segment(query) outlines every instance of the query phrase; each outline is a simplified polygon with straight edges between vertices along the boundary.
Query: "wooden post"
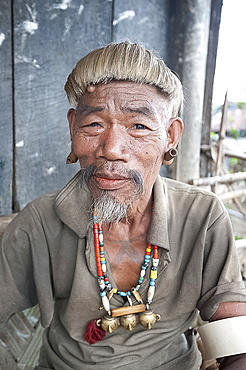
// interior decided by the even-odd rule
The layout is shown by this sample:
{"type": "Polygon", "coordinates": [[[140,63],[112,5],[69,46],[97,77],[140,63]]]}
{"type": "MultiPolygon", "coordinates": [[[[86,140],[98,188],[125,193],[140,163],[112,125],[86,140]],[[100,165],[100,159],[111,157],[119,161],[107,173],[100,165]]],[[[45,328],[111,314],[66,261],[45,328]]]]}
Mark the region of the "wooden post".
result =
{"type": "MultiPolygon", "coordinates": [[[[204,96],[203,107],[202,130],[201,141],[203,145],[209,145],[210,143],[211,121],[212,109],[213,87],[217,53],[218,44],[219,30],[221,18],[222,0],[212,0],[209,36],[208,48],[206,68],[206,74],[204,96]]],[[[205,153],[201,153],[201,158],[200,162],[201,166],[200,172],[202,177],[207,177],[209,173],[213,171],[211,159],[211,155],[209,155],[209,151],[205,153]]]]}
{"type": "Polygon", "coordinates": [[[222,111],[222,115],[220,128],[218,144],[218,153],[216,165],[216,175],[221,175],[223,172],[224,165],[223,162],[224,158],[223,147],[223,141],[225,138],[226,126],[227,116],[228,102],[227,95],[227,91],[225,95],[224,103],[222,111]]]}
{"type": "Polygon", "coordinates": [[[183,117],[184,121],[184,130],[179,147],[179,154],[177,162],[177,180],[187,182],[192,179],[199,177],[201,129],[202,121],[202,113],[204,89],[208,40],[211,0],[198,1],[200,0],[193,0],[186,3],[186,29],[184,41],[183,76],[183,82],[185,94],[185,105],[183,117]]]}

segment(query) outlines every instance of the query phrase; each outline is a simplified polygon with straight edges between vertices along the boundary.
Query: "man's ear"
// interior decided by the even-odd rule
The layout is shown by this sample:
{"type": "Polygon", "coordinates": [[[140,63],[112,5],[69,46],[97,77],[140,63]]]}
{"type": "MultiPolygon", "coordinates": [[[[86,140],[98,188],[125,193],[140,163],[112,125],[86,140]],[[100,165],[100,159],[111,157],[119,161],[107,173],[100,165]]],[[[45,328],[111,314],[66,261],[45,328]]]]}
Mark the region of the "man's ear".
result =
{"type": "MultiPolygon", "coordinates": [[[[176,148],[180,139],[183,129],[183,123],[181,119],[182,118],[176,117],[170,119],[168,125],[166,129],[167,135],[166,146],[166,150],[165,154],[172,148],[176,148]]],[[[163,163],[164,164],[171,164],[173,160],[168,159],[168,160],[165,159],[165,155],[164,154],[163,163]]]]}
{"type": "Polygon", "coordinates": [[[69,123],[70,135],[72,141],[73,133],[74,125],[76,117],[76,110],[74,108],[70,108],[67,114],[67,118],[69,123]]]}
{"type": "Polygon", "coordinates": [[[166,130],[167,132],[167,151],[171,148],[176,148],[180,139],[183,129],[183,123],[180,117],[174,117],[169,120],[168,126],[166,130]]]}
{"type": "MultiPolygon", "coordinates": [[[[74,131],[74,127],[76,116],[76,110],[72,108],[68,110],[67,117],[69,122],[70,136],[72,142],[72,140],[74,131]]],[[[74,153],[73,146],[73,141],[71,144],[71,151],[67,158],[66,162],[67,164],[76,163],[78,159],[77,155],[74,153]]]]}

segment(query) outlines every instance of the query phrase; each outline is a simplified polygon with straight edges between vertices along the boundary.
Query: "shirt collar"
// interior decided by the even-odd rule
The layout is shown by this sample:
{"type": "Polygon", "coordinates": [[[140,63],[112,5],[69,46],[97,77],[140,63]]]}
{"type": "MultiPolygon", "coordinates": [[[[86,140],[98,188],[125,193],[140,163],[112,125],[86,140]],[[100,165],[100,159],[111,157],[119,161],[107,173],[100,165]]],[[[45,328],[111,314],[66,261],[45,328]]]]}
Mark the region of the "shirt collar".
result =
{"type": "Polygon", "coordinates": [[[157,245],[166,249],[169,250],[168,228],[167,225],[168,214],[167,212],[168,206],[167,193],[165,184],[162,178],[158,174],[158,176],[154,185],[154,206],[151,225],[148,236],[148,242],[153,245],[157,245]]]}
{"type": "Polygon", "coordinates": [[[85,237],[87,234],[87,229],[89,222],[89,209],[91,202],[91,196],[89,191],[86,185],[81,186],[81,171],[79,171],[67,184],[57,195],[55,199],[55,207],[57,214],[62,221],[70,228],[81,238],[85,237]]]}
{"type": "MultiPolygon", "coordinates": [[[[89,225],[89,210],[91,203],[91,196],[89,190],[85,185],[81,186],[81,171],[79,171],[58,194],[55,199],[55,208],[59,218],[81,238],[85,237],[87,234],[87,229],[89,225]]],[[[148,236],[148,242],[152,244],[169,250],[169,246],[167,222],[167,196],[166,187],[160,176],[158,176],[154,185],[154,207],[151,225],[148,236]]]]}

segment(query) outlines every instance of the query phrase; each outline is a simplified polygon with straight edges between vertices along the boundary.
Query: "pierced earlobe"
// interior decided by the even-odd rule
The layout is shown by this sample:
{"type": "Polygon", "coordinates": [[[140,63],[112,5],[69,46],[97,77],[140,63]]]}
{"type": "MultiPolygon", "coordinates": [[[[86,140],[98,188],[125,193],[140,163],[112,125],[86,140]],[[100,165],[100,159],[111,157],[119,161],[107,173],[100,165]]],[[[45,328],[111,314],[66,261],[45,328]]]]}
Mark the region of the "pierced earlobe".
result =
{"type": "Polygon", "coordinates": [[[178,154],[178,152],[176,148],[170,148],[169,151],[166,152],[164,156],[163,164],[168,165],[172,163],[174,159],[178,154]]]}
{"type": "Polygon", "coordinates": [[[67,158],[66,163],[66,164],[70,164],[75,163],[77,162],[78,158],[74,152],[72,151],[71,151],[67,158]]]}

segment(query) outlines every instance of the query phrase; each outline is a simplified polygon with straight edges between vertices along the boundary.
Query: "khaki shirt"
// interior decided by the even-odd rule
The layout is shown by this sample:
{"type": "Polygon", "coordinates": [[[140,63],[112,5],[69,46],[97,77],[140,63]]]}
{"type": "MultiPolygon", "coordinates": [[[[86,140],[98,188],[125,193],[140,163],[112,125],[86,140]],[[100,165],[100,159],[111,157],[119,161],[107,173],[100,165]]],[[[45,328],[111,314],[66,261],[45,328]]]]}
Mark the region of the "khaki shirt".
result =
{"type": "MultiPolygon", "coordinates": [[[[201,360],[194,338],[184,335],[199,309],[203,319],[208,320],[223,301],[246,301],[244,285],[241,279],[238,260],[236,254],[230,222],[227,213],[222,204],[212,193],[175,181],[158,177],[154,186],[154,208],[151,226],[148,237],[148,242],[159,246],[160,259],[155,294],[151,309],[162,316],[150,331],[138,324],[133,331],[127,331],[120,327],[112,334],[106,333],[106,337],[101,341],[91,345],[83,340],[87,321],[104,316],[105,312],[99,310],[101,300],[98,287],[92,223],[89,219],[89,208],[92,200],[88,189],[80,186],[80,172],[59,192],[47,194],[30,203],[9,225],[3,237],[0,261],[0,322],[3,323],[14,313],[40,303],[42,325],[46,327],[38,370],[50,369],[63,370],[79,369],[92,370],[130,369],[197,370],[200,366],[201,360]]],[[[149,282],[150,266],[139,291],[145,303],[149,282]]],[[[110,302],[112,308],[128,305],[120,296],[114,295],[110,302]]],[[[116,286],[108,263],[107,274],[111,283],[116,286]]]]}

